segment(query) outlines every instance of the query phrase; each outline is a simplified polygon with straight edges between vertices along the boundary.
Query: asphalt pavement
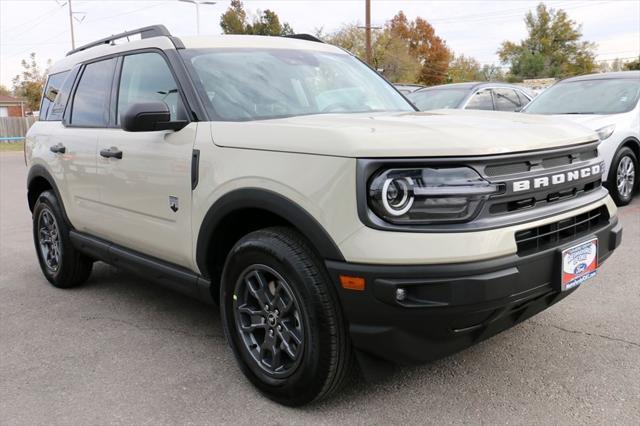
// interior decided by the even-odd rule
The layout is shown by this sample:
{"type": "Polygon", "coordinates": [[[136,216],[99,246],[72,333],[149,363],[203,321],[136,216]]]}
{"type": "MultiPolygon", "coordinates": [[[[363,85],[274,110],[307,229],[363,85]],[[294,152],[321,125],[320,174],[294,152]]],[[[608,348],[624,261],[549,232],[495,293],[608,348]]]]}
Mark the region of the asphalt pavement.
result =
{"type": "Polygon", "coordinates": [[[99,262],[84,287],[63,291],[50,286],[39,270],[31,234],[31,219],[26,200],[25,167],[21,153],[0,153],[0,425],[189,424],[494,424],[640,424],[640,198],[618,212],[625,228],[622,246],[603,266],[597,275],[567,299],[527,321],[461,353],[424,366],[400,369],[382,382],[371,384],[358,379],[331,399],[299,409],[282,407],[262,397],[241,374],[225,341],[217,310],[99,262]]]}

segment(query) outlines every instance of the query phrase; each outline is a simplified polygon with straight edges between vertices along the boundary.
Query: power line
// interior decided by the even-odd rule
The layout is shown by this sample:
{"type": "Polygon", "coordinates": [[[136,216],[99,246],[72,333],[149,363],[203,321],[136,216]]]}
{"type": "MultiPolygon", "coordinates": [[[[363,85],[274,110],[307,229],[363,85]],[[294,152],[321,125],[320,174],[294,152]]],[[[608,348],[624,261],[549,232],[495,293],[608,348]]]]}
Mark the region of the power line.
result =
{"type": "MultiPolygon", "coordinates": [[[[16,34],[10,34],[12,38],[18,38],[30,31],[42,22],[48,18],[51,18],[52,11],[54,14],[60,11],[63,6],[57,5],[53,8],[48,10],[47,12],[28,22],[33,22],[33,24],[20,32],[16,34]]],[[[12,28],[21,27],[27,23],[22,24],[12,28]]],[[[12,30],[7,30],[8,32],[12,30]]]]}

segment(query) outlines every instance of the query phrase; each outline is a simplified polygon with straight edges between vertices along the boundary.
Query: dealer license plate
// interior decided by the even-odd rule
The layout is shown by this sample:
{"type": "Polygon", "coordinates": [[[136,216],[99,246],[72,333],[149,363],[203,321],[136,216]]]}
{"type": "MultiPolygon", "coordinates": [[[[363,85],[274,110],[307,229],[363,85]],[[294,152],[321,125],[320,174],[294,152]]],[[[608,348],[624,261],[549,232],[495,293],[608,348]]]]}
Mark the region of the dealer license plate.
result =
{"type": "Polygon", "coordinates": [[[597,271],[598,263],[598,241],[596,237],[593,239],[566,249],[562,251],[561,291],[565,291],[574,288],[580,285],[585,281],[595,276],[597,271]]]}

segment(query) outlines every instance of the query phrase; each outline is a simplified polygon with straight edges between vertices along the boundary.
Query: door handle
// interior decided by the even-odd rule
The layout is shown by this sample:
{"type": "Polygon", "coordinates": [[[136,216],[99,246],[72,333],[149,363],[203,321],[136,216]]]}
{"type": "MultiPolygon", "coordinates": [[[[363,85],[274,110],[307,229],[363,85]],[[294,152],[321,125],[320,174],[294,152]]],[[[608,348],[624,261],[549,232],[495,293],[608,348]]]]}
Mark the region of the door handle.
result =
{"type": "Polygon", "coordinates": [[[66,148],[65,147],[62,143],[59,143],[50,147],[50,151],[54,153],[58,153],[63,154],[66,152],[66,148]]]}
{"type": "Polygon", "coordinates": [[[122,159],[123,155],[122,151],[118,150],[118,148],[114,147],[112,147],[108,149],[102,149],[99,154],[103,157],[107,158],[111,158],[122,159]]]}

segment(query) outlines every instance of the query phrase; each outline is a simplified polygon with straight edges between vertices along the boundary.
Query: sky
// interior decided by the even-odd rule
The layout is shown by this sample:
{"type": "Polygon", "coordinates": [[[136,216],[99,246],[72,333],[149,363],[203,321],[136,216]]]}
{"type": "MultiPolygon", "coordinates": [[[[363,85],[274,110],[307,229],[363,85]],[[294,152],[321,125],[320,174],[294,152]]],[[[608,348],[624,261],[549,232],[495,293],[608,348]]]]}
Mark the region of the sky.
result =
{"type": "MultiPolygon", "coordinates": [[[[381,26],[401,9],[411,19],[421,16],[433,25],[436,32],[455,53],[474,57],[482,64],[499,64],[496,52],[501,42],[507,40],[518,41],[526,37],[523,15],[540,1],[516,0],[488,1],[462,0],[372,0],[372,26],[381,26]]],[[[55,62],[71,49],[70,28],[67,0],[0,0],[0,83],[10,88],[12,78],[21,71],[20,61],[34,51],[42,67],[49,58],[55,62]]],[[[72,0],[76,46],[113,34],[153,24],[163,23],[174,35],[196,35],[196,9],[194,5],[175,0],[72,0]]],[[[640,56],[640,0],[554,0],[545,2],[548,6],[566,11],[573,20],[582,25],[583,39],[597,43],[597,61],[619,58],[630,58],[640,56]]],[[[253,16],[257,10],[272,9],[298,33],[312,33],[321,28],[325,33],[332,32],[344,24],[364,22],[364,0],[244,0],[245,9],[253,16]]],[[[229,6],[230,0],[220,0],[214,5],[200,5],[201,34],[220,34],[219,18],[229,6]]]]}

